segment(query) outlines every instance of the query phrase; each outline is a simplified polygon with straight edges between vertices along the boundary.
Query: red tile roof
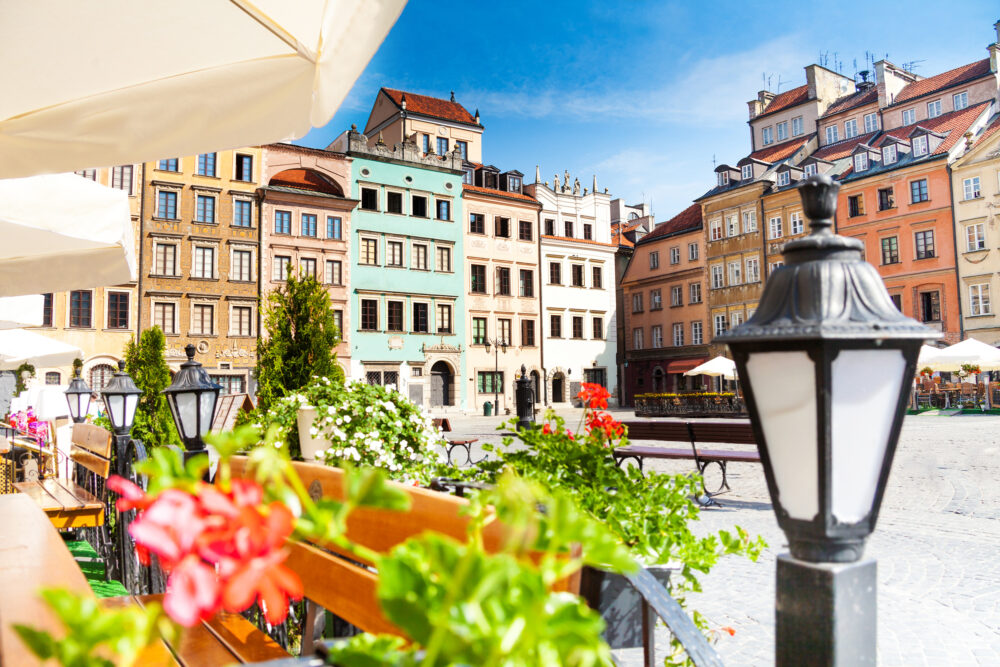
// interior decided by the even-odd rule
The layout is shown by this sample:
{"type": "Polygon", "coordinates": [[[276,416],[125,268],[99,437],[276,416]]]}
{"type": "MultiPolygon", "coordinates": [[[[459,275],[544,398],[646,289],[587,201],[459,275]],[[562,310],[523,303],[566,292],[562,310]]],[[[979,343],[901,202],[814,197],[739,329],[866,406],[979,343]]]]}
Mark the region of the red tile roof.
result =
{"type": "Polygon", "coordinates": [[[846,157],[851,154],[856,147],[862,143],[866,143],[877,135],[879,131],[875,131],[854,137],[822,147],[808,157],[813,157],[831,162],[846,157]]]}
{"type": "Polygon", "coordinates": [[[554,235],[542,235],[541,238],[557,240],[568,241],[593,245],[597,245],[610,247],[614,247],[615,244],[602,242],[591,239],[583,239],[574,237],[570,237],[554,235]]]}
{"type": "Polygon", "coordinates": [[[975,145],[979,145],[1000,130],[1000,114],[996,114],[993,118],[976,139],[975,145]]]}
{"type": "Polygon", "coordinates": [[[538,205],[539,203],[536,199],[528,195],[512,192],[476,186],[468,184],[463,184],[463,191],[468,192],[523,201],[538,205]]]}
{"type": "Polygon", "coordinates": [[[644,217],[639,219],[627,221],[624,223],[612,223],[611,227],[612,239],[612,244],[627,247],[634,247],[635,243],[628,238],[625,233],[632,231],[646,222],[649,217],[644,217]]]}
{"type": "Polygon", "coordinates": [[[777,95],[773,99],[756,118],[768,115],[796,105],[806,101],[808,98],[808,85],[803,85],[798,87],[777,95]]]}
{"type": "Polygon", "coordinates": [[[272,177],[269,182],[268,186],[281,186],[342,196],[345,194],[339,184],[310,169],[294,168],[282,171],[272,177]]]}
{"type": "Polygon", "coordinates": [[[702,215],[702,208],[700,204],[693,204],[687,208],[673,218],[657,226],[647,235],[640,239],[639,244],[643,243],[676,233],[693,231],[701,228],[703,220],[702,215]]]}
{"type": "Polygon", "coordinates": [[[383,87],[381,90],[400,108],[402,108],[402,99],[405,94],[407,104],[406,108],[408,112],[475,126],[479,126],[474,117],[459,103],[423,95],[396,90],[383,87]]]}
{"type": "Polygon", "coordinates": [[[989,58],[967,64],[934,76],[914,82],[905,86],[895,98],[891,105],[897,104],[950,87],[958,85],[991,74],[989,58]]]}
{"type": "Polygon", "coordinates": [[[879,143],[881,144],[885,136],[891,136],[901,139],[908,140],[909,134],[918,126],[934,132],[948,135],[931,154],[938,155],[948,152],[962,138],[963,134],[990,103],[986,101],[959,111],[950,112],[932,119],[926,119],[914,124],[886,131],[879,143]]]}
{"type": "Polygon", "coordinates": [[[809,140],[815,135],[811,134],[805,136],[778,144],[768,146],[752,153],[747,157],[769,163],[777,162],[792,156],[809,140]]]}
{"type": "Polygon", "coordinates": [[[867,90],[859,91],[838,99],[834,102],[820,118],[825,118],[850,109],[877,101],[878,97],[877,87],[873,86],[867,90]]]}

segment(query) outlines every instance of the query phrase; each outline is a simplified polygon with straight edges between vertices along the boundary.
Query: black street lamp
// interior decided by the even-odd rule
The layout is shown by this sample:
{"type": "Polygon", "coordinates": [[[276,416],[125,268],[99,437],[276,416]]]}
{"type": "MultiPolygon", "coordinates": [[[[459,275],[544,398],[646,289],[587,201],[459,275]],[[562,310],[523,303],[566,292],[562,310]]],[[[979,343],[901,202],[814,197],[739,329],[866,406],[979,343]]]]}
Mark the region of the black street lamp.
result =
{"type": "Polygon", "coordinates": [[[114,373],[112,377],[104,388],[101,393],[108,415],[115,433],[120,436],[127,435],[132,427],[139,398],[142,394],[132,379],[125,371],[125,364],[124,360],[118,360],[118,372],[114,373]]]}
{"type": "Polygon", "coordinates": [[[192,343],[185,347],[187,358],[175,375],[171,386],[162,391],[165,394],[178,431],[186,449],[185,460],[199,453],[205,453],[205,444],[201,437],[209,432],[215,413],[217,401],[222,387],[212,381],[200,362],[194,361],[195,347],[192,343]]]}
{"type": "Polygon", "coordinates": [[[498,381],[499,377],[498,356],[501,349],[505,354],[508,346],[508,341],[498,339],[492,341],[488,338],[483,337],[483,343],[486,353],[488,354],[492,345],[494,349],[495,359],[495,370],[493,378],[494,394],[494,414],[499,415],[499,406],[498,397],[499,385],[498,381]]]}
{"type": "Polygon", "coordinates": [[[84,423],[88,414],[91,401],[92,390],[82,378],[78,369],[76,373],[71,381],[68,388],[64,393],[66,397],[71,418],[74,423],[84,423]]]}
{"type": "Polygon", "coordinates": [[[862,260],[862,242],[833,234],[831,228],[839,185],[826,175],[815,175],[799,185],[805,216],[810,219],[811,235],[784,245],[785,265],[770,275],[753,318],[716,339],[728,344],[736,362],[778,523],[786,534],[791,554],[779,556],[777,567],[776,664],[800,664],[807,655],[810,665],[874,664],[876,645],[876,561],[861,559],[866,539],[874,528],[887,481],[921,344],[941,335],[898,312],[875,268],[862,260]]]}

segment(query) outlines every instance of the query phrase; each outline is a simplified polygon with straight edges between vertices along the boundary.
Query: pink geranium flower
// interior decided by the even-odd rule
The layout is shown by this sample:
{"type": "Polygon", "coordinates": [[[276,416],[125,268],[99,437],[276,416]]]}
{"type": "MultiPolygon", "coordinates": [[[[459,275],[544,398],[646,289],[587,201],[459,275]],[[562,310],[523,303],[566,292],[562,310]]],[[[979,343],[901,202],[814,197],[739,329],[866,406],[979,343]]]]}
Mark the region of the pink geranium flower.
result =
{"type": "Polygon", "coordinates": [[[185,627],[190,627],[203,620],[210,619],[221,607],[221,586],[214,569],[195,555],[191,554],[187,556],[174,567],[170,575],[164,600],[164,610],[174,621],[185,627]]]}

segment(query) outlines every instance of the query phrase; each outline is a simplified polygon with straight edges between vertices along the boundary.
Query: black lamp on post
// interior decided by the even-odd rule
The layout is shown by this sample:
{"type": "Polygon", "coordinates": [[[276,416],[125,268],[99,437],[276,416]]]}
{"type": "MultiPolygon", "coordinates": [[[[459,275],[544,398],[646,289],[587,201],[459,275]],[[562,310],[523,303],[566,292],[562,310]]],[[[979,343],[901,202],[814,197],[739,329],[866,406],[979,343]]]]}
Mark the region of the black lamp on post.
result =
{"type": "Polygon", "coordinates": [[[508,344],[506,340],[495,340],[491,341],[487,338],[484,338],[484,347],[487,354],[489,353],[492,344],[495,356],[495,370],[493,378],[494,392],[494,414],[499,415],[499,403],[498,399],[499,385],[498,378],[499,380],[498,355],[501,350],[506,353],[508,344]]]}
{"type": "Polygon", "coordinates": [[[187,358],[175,375],[171,386],[162,391],[165,394],[179,434],[186,449],[185,460],[199,454],[206,453],[206,447],[202,437],[210,431],[219,395],[222,387],[212,381],[200,363],[194,360],[195,347],[192,343],[185,347],[187,358]]]}
{"type": "Polygon", "coordinates": [[[126,452],[139,398],[142,392],[135,384],[131,377],[125,372],[125,364],[124,360],[118,360],[118,369],[101,392],[106,411],[116,436],[117,469],[119,474],[123,474],[126,466],[126,452]]]}
{"type": "Polygon", "coordinates": [[[83,423],[88,415],[91,401],[92,391],[80,375],[78,370],[64,393],[67,400],[70,417],[74,423],[83,423]]]}
{"type": "Polygon", "coordinates": [[[810,219],[811,235],[784,245],[785,264],[769,277],[755,314],[748,322],[716,338],[728,344],[734,356],[760,452],[775,513],[792,552],[778,557],[776,597],[776,665],[800,664],[805,655],[816,665],[874,664],[876,647],[876,563],[862,558],[865,541],[874,528],[883,497],[921,344],[941,335],[898,312],[875,268],[862,260],[862,242],[833,234],[831,229],[839,186],[826,175],[813,175],[799,186],[805,215],[810,219]]]}

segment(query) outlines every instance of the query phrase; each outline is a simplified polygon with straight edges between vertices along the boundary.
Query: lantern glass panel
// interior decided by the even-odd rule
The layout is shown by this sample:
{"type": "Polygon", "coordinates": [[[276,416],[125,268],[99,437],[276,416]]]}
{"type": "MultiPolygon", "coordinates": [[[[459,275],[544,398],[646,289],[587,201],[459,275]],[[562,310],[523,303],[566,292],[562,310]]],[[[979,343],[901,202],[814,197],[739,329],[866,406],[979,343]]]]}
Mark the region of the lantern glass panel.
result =
{"type": "Polygon", "coordinates": [[[197,434],[197,420],[198,416],[197,411],[198,401],[196,392],[181,392],[174,395],[176,410],[175,414],[178,427],[181,431],[181,436],[187,439],[194,438],[197,434]]]}
{"type": "Polygon", "coordinates": [[[200,431],[199,435],[206,435],[210,430],[214,415],[217,396],[217,392],[212,390],[203,392],[200,396],[200,431]]]}
{"type": "Polygon", "coordinates": [[[792,519],[811,520],[819,513],[817,446],[817,407],[814,363],[805,351],[751,353],[746,363],[748,378],[756,405],[781,506],[792,519]]]}
{"type": "Polygon", "coordinates": [[[113,427],[117,429],[122,427],[123,423],[125,397],[122,395],[110,395],[106,394],[103,396],[105,405],[108,411],[108,415],[113,427]]]}
{"type": "Polygon", "coordinates": [[[841,350],[832,363],[832,399],[831,403],[832,467],[832,513],[840,523],[853,523],[863,520],[871,511],[895,413],[898,405],[905,367],[905,358],[899,349],[878,349],[874,350],[841,350]]]}
{"type": "Polygon", "coordinates": [[[125,396],[125,404],[124,409],[125,419],[124,424],[130,428],[134,423],[137,406],[140,395],[138,394],[129,394],[125,396]]]}

